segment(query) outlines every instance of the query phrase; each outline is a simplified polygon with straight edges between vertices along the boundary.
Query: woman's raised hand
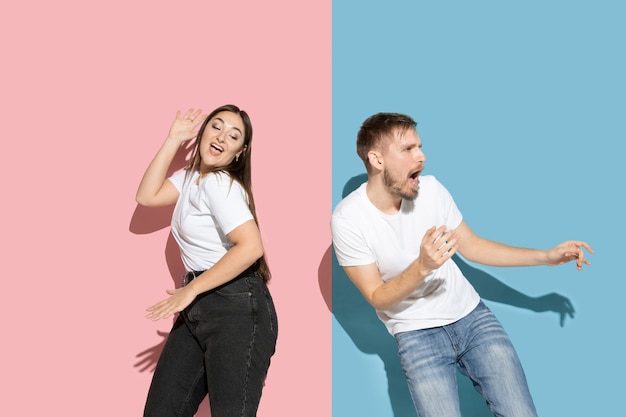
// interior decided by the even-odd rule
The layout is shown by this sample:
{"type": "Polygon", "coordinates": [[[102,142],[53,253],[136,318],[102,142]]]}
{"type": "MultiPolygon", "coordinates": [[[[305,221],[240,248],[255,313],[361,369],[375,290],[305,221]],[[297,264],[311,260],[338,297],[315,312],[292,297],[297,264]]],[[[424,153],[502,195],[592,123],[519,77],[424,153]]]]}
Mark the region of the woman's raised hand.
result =
{"type": "Polygon", "coordinates": [[[203,114],[201,109],[195,109],[191,108],[183,115],[181,115],[181,110],[177,111],[175,119],[170,128],[168,135],[168,139],[174,140],[180,143],[195,138],[197,134],[196,128],[204,121],[207,115],[203,114]]]}

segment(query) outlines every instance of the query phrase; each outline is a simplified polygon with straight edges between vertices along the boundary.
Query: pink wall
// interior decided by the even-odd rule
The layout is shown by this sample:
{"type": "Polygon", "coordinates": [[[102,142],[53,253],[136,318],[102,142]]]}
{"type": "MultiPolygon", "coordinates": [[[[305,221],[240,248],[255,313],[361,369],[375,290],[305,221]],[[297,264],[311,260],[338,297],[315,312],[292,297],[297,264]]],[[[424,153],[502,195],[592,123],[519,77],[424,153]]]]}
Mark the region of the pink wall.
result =
{"type": "Polygon", "coordinates": [[[281,415],[330,416],[330,313],[323,298],[328,299],[330,264],[322,259],[329,244],[331,129],[331,2],[285,0],[212,2],[204,1],[177,2],[119,1],[95,2],[40,0],[3,5],[0,22],[3,63],[1,82],[3,220],[2,247],[3,286],[1,308],[4,332],[1,347],[3,415],[140,416],[150,377],[150,353],[156,351],[172,321],[154,323],[144,318],[144,309],[162,297],[180,271],[177,255],[168,244],[168,211],[137,209],[133,197],[144,169],[159,146],[177,109],[200,106],[206,110],[231,101],[249,112],[255,129],[254,185],[263,236],[274,277],[271,287],[280,319],[279,342],[260,409],[259,416],[281,415]]]}

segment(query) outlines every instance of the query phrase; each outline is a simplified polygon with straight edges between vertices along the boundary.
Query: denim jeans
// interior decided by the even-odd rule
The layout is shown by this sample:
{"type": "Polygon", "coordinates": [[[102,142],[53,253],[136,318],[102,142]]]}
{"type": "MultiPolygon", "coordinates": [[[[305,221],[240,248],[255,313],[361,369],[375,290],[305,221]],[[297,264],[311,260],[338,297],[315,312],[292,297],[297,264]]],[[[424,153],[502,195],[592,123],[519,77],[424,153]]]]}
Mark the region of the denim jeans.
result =
{"type": "Polygon", "coordinates": [[[495,416],[518,417],[532,417],[537,415],[521,364],[508,336],[495,316],[481,301],[470,314],[456,322],[442,327],[398,333],[396,337],[402,367],[405,373],[415,407],[420,417],[461,417],[456,377],[458,368],[461,373],[469,377],[477,391],[484,397],[490,410],[495,416]]]}
{"type": "Polygon", "coordinates": [[[179,315],[172,328],[158,362],[149,391],[144,413],[144,417],[172,417],[193,416],[208,392],[212,417],[255,417],[271,358],[274,353],[277,336],[277,320],[273,302],[266,285],[254,272],[246,272],[227,284],[200,295],[179,315]]]}

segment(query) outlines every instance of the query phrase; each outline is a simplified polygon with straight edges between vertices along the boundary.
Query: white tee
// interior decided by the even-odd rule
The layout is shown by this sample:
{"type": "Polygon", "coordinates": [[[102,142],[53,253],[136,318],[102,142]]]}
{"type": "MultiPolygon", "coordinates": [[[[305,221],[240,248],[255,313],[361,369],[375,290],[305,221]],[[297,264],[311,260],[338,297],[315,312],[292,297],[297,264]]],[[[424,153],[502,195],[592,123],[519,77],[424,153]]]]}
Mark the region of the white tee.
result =
{"type": "Polygon", "coordinates": [[[231,181],[230,175],[226,173],[212,173],[201,179],[199,184],[196,184],[200,172],[192,172],[185,180],[186,171],[182,171],[169,178],[180,194],[173,213],[171,227],[172,233],[180,248],[182,261],[187,271],[198,271],[210,269],[233,245],[226,235],[237,227],[253,217],[248,205],[246,192],[237,181],[231,181]]]}
{"type": "MultiPolygon", "coordinates": [[[[376,208],[367,196],[365,183],[338,204],[334,211],[331,222],[333,242],[338,261],[341,266],[354,266],[376,264],[382,279],[386,281],[400,275],[419,255],[422,238],[430,227],[446,225],[449,230],[458,227],[462,221],[462,216],[448,191],[432,176],[421,176],[418,196],[413,200],[403,200],[400,211],[392,215],[385,214],[376,208]]],[[[439,268],[431,272],[412,294],[388,310],[376,312],[392,335],[400,332],[442,326],[458,320],[471,312],[479,302],[479,296],[451,258],[439,268]]]]}

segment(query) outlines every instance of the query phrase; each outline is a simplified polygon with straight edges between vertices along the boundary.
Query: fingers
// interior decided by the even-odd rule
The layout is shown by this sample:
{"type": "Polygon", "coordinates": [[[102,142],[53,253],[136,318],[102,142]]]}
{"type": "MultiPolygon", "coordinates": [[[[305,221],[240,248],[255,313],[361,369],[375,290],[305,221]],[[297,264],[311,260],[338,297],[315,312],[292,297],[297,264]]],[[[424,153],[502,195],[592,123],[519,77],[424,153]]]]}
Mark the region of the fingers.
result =
{"type": "Polygon", "coordinates": [[[585,248],[590,253],[594,253],[590,246],[586,242],[576,241],[571,241],[566,243],[570,246],[571,250],[566,251],[564,255],[569,261],[576,260],[576,267],[580,272],[583,268],[583,265],[591,265],[591,263],[585,256],[585,251],[582,249],[585,248]]]}
{"type": "Polygon", "coordinates": [[[582,266],[585,259],[584,258],[584,253],[579,247],[578,250],[578,254],[576,260],[577,269],[580,270],[582,269],[582,266]]]}
{"type": "Polygon", "coordinates": [[[576,265],[578,270],[582,270],[583,265],[591,265],[591,262],[587,259],[584,256],[584,254],[582,250],[579,250],[579,253],[577,257],[576,258],[576,265]]]}
{"type": "Polygon", "coordinates": [[[552,265],[556,265],[572,261],[575,261],[576,267],[578,270],[582,270],[583,265],[591,265],[591,263],[585,256],[585,249],[592,254],[594,253],[593,249],[585,242],[581,241],[575,241],[567,241],[554,248],[558,250],[555,254],[559,259],[552,265]]]}
{"type": "Polygon", "coordinates": [[[578,250],[578,254],[576,262],[577,268],[578,270],[582,270],[582,268],[583,264],[587,265],[591,265],[590,261],[585,258],[583,250],[579,248],[578,250]]]}
{"type": "Polygon", "coordinates": [[[148,314],[145,317],[153,321],[157,321],[161,319],[165,319],[177,313],[176,312],[176,311],[168,309],[163,309],[165,310],[158,310],[152,311],[148,314]]]}
{"type": "MultiPolygon", "coordinates": [[[[199,109],[189,108],[191,109],[188,109],[183,118],[184,119],[191,120],[189,121],[194,122],[202,112],[202,111],[203,110],[199,109]]],[[[177,113],[177,118],[179,118],[180,112],[179,110],[177,113]]]]}
{"type": "Polygon", "coordinates": [[[147,309],[148,313],[146,317],[154,321],[167,318],[180,312],[190,304],[195,297],[192,292],[186,291],[182,288],[178,289],[165,290],[170,296],[170,297],[152,306],[147,309]]]}
{"type": "Polygon", "coordinates": [[[198,127],[200,125],[204,122],[208,115],[204,114],[198,116],[193,120],[194,124],[194,128],[198,127]]]}
{"type": "Polygon", "coordinates": [[[576,245],[580,248],[584,247],[588,252],[593,254],[594,252],[592,248],[585,242],[581,242],[583,241],[579,242],[576,242],[576,245]]]}
{"type": "Polygon", "coordinates": [[[585,242],[581,241],[576,241],[572,242],[576,247],[576,250],[574,251],[576,262],[576,266],[578,270],[582,270],[583,265],[591,265],[591,262],[585,258],[585,254],[583,248],[584,248],[590,253],[594,253],[592,248],[585,242]]]}
{"type": "Polygon", "coordinates": [[[170,128],[168,138],[174,139],[181,143],[197,137],[197,129],[206,119],[207,115],[203,114],[201,109],[190,108],[183,114],[179,109],[176,113],[176,117],[170,128]]]}
{"type": "MultiPolygon", "coordinates": [[[[167,318],[178,312],[176,304],[172,302],[171,297],[152,306],[147,309],[148,313],[145,317],[154,321],[167,318]]],[[[171,290],[167,290],[168,294],[171,290]]]]}
{"type": "Polygon", "coordinates": [[[426,233],[422,241],[422,247],[420,251],[420,256],[429,268],[434,269],[439,267],[456,253],[458,248],[458,237],[455,230],[447,230],[446,226],[437,227],[433,226],[426,233]]]}
{"type": "Polygon", "coordinates": [[[441,256],[445,256],[449,254],[449,252],[456,252],[458,240],[458,237],[455,230],[447,230],[447,226],[442,226],[437,228],[434,233],[436,236],[434,243],[437,247],[437,251],[441,253],[441,256]]]}
{"type": "Polygon", "coordinates": [[[448,231],[446,226],[442,226],[438,227],[432,226],[426,233],[425,237],[431,240],[433,244],[435,244],[440,241],[441,238],[443,238],[443,241],[446,241],[448,237],[452,236],[454,234],[454,230],[448,231]]]}

